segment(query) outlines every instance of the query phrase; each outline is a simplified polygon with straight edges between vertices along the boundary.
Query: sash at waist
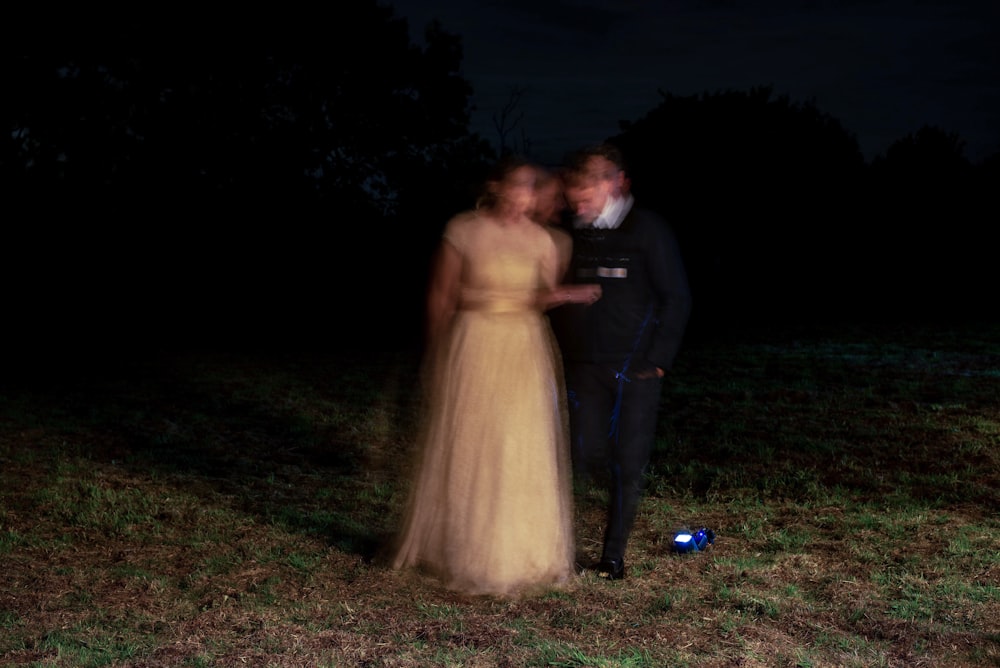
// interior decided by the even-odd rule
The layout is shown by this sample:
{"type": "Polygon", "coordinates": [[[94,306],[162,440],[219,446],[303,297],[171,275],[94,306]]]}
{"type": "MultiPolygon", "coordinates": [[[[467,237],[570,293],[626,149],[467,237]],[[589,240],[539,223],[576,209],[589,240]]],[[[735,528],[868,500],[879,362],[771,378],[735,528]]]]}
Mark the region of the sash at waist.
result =
{"type": "Polygon", "coordinates": [[[464,310],[481,312],[496,313],[527,312],[539,310],[534,301],[528,301],[523,298],[490,298],[488,299],[469,299],[463,300],[460,304],[459,309],[464,310]]]}

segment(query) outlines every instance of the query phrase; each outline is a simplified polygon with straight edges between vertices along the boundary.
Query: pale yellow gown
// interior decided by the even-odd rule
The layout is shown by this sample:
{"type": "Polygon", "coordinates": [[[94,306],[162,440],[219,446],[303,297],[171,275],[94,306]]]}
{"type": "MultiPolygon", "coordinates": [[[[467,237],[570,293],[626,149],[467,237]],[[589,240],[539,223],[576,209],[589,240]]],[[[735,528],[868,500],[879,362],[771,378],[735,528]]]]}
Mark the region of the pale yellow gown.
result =
{"type": "Polygon", "coordinates": [[[459,309],[429,375],[431,382],[413,487],[392,564],[393,568],[416,568],[436,576],[449,588],[470,594],[517,595],[566,583],[573,573],[574,545],[566,403],[561,361],[547,318],[535,305],[537,291],[554,283],[559,253],[549,231],[533,223],[506,225],[478,213],[458,215],[447,224],[444,236],[463,256],[463,279],[459,309]]]}

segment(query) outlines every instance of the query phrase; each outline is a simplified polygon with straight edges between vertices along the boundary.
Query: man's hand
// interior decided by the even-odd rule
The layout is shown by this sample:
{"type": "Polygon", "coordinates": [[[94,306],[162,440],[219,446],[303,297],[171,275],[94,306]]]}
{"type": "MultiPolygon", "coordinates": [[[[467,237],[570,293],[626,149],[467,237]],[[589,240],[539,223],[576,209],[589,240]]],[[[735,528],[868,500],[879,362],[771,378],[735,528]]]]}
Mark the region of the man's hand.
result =
{"type": "Polygon", "coordinates": [[[637,379],[641,379],[664,378],[665,372],[661,367],[652,367],[651,367],[635,373],[634,376],[637,379]]]}

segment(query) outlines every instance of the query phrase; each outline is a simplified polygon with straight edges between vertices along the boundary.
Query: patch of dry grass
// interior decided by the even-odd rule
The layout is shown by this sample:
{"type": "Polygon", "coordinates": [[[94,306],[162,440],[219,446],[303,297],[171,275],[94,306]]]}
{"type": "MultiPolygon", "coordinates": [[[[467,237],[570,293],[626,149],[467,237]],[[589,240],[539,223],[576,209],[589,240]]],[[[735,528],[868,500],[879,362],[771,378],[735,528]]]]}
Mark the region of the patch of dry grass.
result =
{"type": "MultiPolygon", "coordinates": [[[[610,584],[585,573],[563,588],[516,600],[458,596],[415,574],[389,571],[376,559],[400,512],[416,415],[416,360],[406,354],[350,356],[164,354],[71,374],[23,375],[0,386],[0,663],[21,666],[719,666],[1000,666],[1000,348],[997,326],[975,328],[880,328],[770,333],[729,342],[693,342],[683,350],[667,390],[650,485],[630,548],[628,579],[610,584]],[[706,553],[678,556],[669,551],[674,530],[687,524],[713,527],[718,541],[706,553]]],[[[581,562],[595,558],[601,529],[601,491],[581,488],[577,497],[577,541],[581,562]]]]}

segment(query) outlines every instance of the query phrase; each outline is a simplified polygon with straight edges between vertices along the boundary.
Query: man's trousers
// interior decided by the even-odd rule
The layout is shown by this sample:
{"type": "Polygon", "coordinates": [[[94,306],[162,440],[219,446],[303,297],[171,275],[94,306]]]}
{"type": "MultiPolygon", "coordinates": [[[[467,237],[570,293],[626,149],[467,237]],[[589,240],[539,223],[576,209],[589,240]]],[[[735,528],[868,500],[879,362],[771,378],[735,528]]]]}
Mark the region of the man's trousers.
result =
{"type": "Polygon", "coordinates": [[[567,361],[565,365],[570,414],[571,446],[574,473],[578,480],[586,479],[607,480],[609,496],[602,559],[622,560],[645,486],[645,478],[655,439],[663,379],[656,376],[638,379],[606,364],[576,363],[567,361]]]}

